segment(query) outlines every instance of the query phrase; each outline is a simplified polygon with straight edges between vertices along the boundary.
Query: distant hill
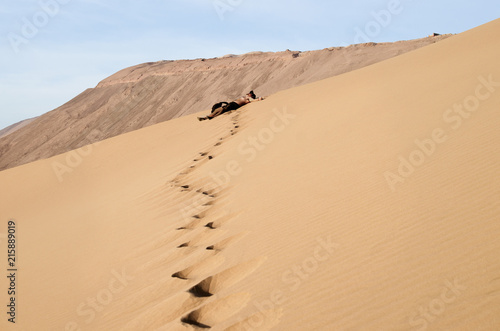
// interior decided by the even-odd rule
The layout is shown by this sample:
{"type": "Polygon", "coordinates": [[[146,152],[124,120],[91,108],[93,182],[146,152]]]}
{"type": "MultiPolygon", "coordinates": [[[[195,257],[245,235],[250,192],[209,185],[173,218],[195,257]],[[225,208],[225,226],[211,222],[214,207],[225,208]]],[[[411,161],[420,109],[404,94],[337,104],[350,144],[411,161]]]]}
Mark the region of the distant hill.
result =
{"type": "Polygon", "coordinates": [[[0,131],[0,138],[4,137],[18,130],[32,122],[37,117],[29,119],[28,119],[18,122],[7,127],[1,130],[0,131]]]}
{"type": "Polygon", "coordinates": [[[390,43],[375,43],[361,44],[344,47],[334,47],[316,51],[253,52],[243,55],[227,55],[220,58],[156,62],[143,64],[121,70],[98,84],[95,88],[89,88],[67,103],[23,125],[2,130],[4,136],[0,138],[0,171],[9,168],[69,151],[98,141],[185,115],[207,110],[218,101],[229,101],[252,89],[261,97],[283,90],[355,70],[445,39],[451,35],[440,35],[415,40],[390,43]]]}

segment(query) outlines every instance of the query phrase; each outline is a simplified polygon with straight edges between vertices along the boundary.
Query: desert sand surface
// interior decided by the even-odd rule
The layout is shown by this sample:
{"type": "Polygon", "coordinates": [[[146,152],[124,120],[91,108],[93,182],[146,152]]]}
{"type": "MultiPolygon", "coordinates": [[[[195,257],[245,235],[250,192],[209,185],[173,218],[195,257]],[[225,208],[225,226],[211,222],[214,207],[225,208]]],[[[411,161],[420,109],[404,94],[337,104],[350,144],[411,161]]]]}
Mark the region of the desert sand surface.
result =
{"type": "MultiPolygon", "coordinates": [[[[121,135],[74,151],[0,172],[1,226],[5,234],[9,219],[16,224],[18,264],[16,326],[8,323],[5,314],[0,323],[2,330],[338,330],[500,330],[500,179],[499,128],[500,82],[500,19],[429,46],[356,71],[275,93],[266,99],[210,121],[198,122],[193,114],[121,135]]],[[[7,302],[8,279],[2,277],[0,301],[7,302]]],[[[0,254],[1,266],[6,266],[6,254],[0,254]]]]}
{"type": "Polygon", "coordinates": [[[0,139],[0,170],[6,169],[73,150],[118,135],[182,116],[210,109],[213,104],[222,101],[231,101],[253,89],[260,95],[271,95],[281,90],[302,85],[357,69],[445,39],[451,35],[442,35],[413,40],[390,43],[371,43],[340,47],[333,47],[316,51],[253,52],[241,55],[228,55],[221,58],[150,62],[124,69],[105,79],[94,88],[90,88],[60,107],[41,116],[20,130],[0,139]]]}

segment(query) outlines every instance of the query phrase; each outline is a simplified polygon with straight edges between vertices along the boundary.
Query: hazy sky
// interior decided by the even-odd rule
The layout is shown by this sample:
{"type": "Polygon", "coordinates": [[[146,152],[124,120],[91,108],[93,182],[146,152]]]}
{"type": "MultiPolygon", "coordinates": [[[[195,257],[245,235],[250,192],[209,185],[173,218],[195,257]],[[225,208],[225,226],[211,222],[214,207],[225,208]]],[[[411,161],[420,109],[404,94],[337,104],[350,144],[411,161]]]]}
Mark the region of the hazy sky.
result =
{"type": "Polygon", "coordinates": [[[216,57],[231,53],[238,54],[254,51],[311,50],[370,41],[378,42],[420,38],[433,33],[459,33],[500,17],[500,6],[497,0],[433,0],[360,0],[356,1],[316,0],[162,0],[43,0],[39,1],[21,0],[0,0],[0,37],[0,70],[0,129],[21,120],[43,114],[65,103],[86,89],[97,85],[99,81],[126,67],[151,61],[216,57]]]}

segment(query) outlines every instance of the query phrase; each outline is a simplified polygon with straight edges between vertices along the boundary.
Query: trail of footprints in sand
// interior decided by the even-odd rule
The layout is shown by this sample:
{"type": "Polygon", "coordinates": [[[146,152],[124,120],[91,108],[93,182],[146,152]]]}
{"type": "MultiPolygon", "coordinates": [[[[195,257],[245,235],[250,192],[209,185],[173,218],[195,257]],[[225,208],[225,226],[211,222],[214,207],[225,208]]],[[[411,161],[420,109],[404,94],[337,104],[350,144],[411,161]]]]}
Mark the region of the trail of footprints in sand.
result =
{"type": "MultiPolygon", "coordinates": [[[[247,233],[224,237],[223,228],[239,214],[226,214],[220,206],[224,190],[219,188],[205,188],[206,182],[197,180],[194,173],[198,167],[211,160],[216,149],[224,143],[226,139],[237,133],[239,128],[238,119],[239,113],[232,117],[232,128],[229,134],[219,139],[209,151],[199,153],[191,165],[182,171],[169,183],[179,195],[189,195],[195,199],[199,198],[202,204],[182,225],[170,231],[171,237],[159,243],[153,243],[155,251],[174,241],[181,243],[169,249],[169,255],[161,254],[157,258],[153,258],[142,267],[145,274],[166,265],[177,265],[182,266],[170,276],[162,288],[152,285],[144,290],[138,297],[149,297],[142,304],[141,313],[125,329],[130,330],[169,330],[208,329],[214,327],[239,313],[250,302],[250,293],[234,293],[220,298],[218,293],[239,283],[256,270],[266,259],[262,258],[247,261],[215,273],[225,261],[223,252],[247,233]],[[151,299],[155,304],[151,308],[151,299]]],[[[225,330],[240,330],[239,324],[235,324],[225,330]]],[[[141,307],[140,298],[133,306],[141,307]]]]}

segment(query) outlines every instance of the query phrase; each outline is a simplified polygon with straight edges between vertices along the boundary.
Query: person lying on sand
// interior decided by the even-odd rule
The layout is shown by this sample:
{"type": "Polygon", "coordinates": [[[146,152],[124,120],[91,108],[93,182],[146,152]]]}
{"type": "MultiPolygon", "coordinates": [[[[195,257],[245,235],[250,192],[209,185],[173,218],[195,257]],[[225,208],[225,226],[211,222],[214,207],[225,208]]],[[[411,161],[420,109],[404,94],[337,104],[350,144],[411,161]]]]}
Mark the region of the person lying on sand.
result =
{"type": "Polygon", "coordinates": [[[211,114],[205,117],[198,117],[198,121],[210,120],[224,113],[232,111],[237,109],[251,102],[260,101],[264,99],[261,97],[257,98],[254,92],[250,90],[250,92],[232,102],[231,102],[224,106],[213,109],[211,114]]]}

